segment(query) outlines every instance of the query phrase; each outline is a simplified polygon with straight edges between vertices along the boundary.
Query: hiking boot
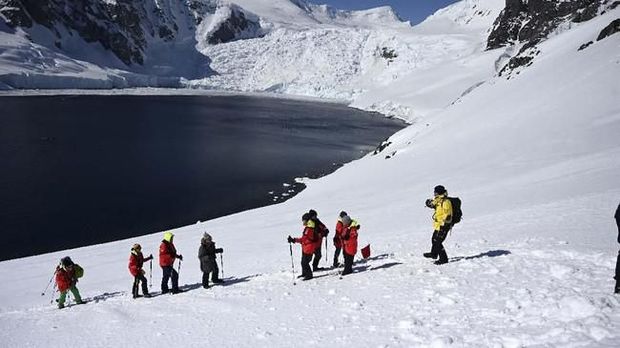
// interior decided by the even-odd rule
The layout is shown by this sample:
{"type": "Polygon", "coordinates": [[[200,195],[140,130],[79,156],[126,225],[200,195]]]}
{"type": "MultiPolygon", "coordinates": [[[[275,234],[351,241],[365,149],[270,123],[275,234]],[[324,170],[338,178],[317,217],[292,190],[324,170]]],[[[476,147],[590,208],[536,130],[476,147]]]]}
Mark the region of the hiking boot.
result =
{"type": "Polygon", "coordinates": [[[426,258],[437,259],[438,255],[433,255],[435,254],[428,252],[430,253],[425,253],[422,255],[426,258]]]}
{"type": "Polygon", "coordinates": [[[64,304],[58,304],[58,309],[63,309],[65,307],[64,304]]]}
{"type": "Polygon", "coordinates": [[[340,263],[339,262],[335,262],[332,267],[334,268],[338,268],[340,265],[340,263]]]}
{"type": "Polygon", "coordinates": [[[440,265],[448,263],[448,260],[444,259],[440,259],[440,260],[434,262],[435,265],[440,265]]]}
{"type": "Polygon", "coordinates": [[[166,294],[170,292],[170,290],[168,289],[163,289],[161,292],[161,294],[166,294]]]}
{"type": "Polygon", "coordinates": [[[146,298],[150,298],[153,296],[151,294],[147,293],[146,292],[143,296],[146,298]]]}

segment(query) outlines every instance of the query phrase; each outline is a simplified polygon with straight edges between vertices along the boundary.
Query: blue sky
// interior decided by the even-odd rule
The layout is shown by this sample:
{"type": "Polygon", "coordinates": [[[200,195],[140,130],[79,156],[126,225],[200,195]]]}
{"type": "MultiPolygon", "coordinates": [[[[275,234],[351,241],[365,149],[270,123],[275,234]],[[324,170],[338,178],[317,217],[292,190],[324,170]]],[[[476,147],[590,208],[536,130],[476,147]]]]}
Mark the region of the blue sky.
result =
{"type": "Polygon", "coordinates": [[[354,10],[365,9],[387,5],[392,6],[401,17],[406,20],[410,20],[412,24],[416,24],[420,22],[438,9],[442,8],[457,1],[458,0],[310,0],[308,1],[317,4],[327,4],[339,9],[350,10],[354,10]]]}

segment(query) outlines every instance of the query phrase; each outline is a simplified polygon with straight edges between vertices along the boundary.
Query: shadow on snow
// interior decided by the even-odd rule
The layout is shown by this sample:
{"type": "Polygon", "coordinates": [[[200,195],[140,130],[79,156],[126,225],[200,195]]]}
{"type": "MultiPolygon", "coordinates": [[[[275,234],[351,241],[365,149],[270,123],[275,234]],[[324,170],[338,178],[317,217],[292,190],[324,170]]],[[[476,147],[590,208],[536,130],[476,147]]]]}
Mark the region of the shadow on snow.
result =
{"type": "Polygon", "coordinates": [[[511,254],[511,252],[507,250],[492,250],[484,253],[481,253],[477,255],[471,256],[463,256],[455,257],[450,259],[450,262],[459,262],[457,261],[476,259],[486,257],[495,257],[509,255],[511,254]]]}

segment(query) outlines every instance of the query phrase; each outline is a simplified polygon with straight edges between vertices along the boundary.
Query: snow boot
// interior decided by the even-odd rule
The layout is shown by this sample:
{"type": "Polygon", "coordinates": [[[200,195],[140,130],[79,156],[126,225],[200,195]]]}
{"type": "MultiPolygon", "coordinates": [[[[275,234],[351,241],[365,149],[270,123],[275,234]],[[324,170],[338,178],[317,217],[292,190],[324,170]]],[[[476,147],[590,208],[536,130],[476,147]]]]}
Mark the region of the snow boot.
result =
{"type": "Polygon", "coordinates": [[[429,253],[425,253],[422,255],[426,258],[437,259],[438,255],[434,254],[430,252],[429,253]]]}

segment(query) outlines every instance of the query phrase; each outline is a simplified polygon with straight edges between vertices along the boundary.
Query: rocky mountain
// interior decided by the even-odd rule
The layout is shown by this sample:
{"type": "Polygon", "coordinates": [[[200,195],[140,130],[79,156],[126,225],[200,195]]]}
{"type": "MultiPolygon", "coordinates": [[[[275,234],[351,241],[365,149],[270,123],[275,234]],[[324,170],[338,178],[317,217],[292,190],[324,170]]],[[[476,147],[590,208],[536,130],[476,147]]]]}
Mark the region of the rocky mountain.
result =
{"type": "Polygon", "coordinates": [[[496,20],[487,41],[487,46],[489,50],[511,45],[521,45],[518,53],[512,57],[501,73],[509,72],[520,67],[531,65],[534,58],[539,52],[535,45],[547,38],[553,32],[570,29],[572,25],[588,21],[605,12],[614,9],[620,5],[620,1],[602,0],[566,0],[562,1],[548,0],[506,0],[506,4],[504,9],[496,20]]]}

